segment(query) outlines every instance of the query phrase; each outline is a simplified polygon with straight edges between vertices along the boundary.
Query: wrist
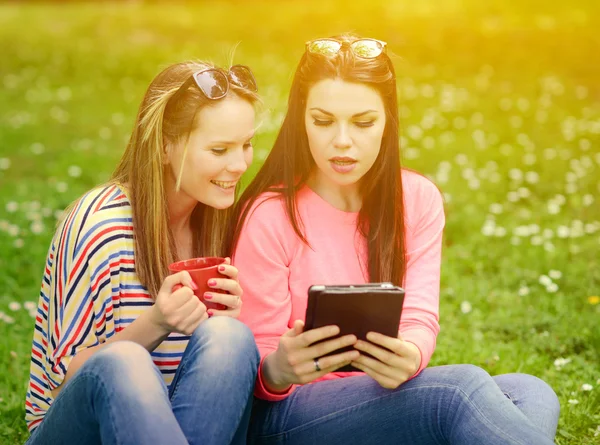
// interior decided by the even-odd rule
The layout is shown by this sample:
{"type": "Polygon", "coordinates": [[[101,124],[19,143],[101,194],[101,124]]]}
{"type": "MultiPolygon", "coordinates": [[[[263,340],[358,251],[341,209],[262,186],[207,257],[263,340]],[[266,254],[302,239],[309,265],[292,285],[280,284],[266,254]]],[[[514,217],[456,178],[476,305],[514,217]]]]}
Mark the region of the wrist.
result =
{"type": "Polygon", "coordinates": [[[285,392],[292,384],[291,382],[287,382],[277,366],[276,357],[276,351],[266,356],[262,363],[261,371],[263,382],[271,392],[278,393],[285,392]]]}
{"type": "Polygon", "coordinates": [[[158,337],[162,337],[166,338],[171,332],[171,330],[165,324],[161,323],[162,317],[156,305],[152,305],[146,313],[148,317],[148,321],[151,326],[153,331],[155,332],[158,337]]]}

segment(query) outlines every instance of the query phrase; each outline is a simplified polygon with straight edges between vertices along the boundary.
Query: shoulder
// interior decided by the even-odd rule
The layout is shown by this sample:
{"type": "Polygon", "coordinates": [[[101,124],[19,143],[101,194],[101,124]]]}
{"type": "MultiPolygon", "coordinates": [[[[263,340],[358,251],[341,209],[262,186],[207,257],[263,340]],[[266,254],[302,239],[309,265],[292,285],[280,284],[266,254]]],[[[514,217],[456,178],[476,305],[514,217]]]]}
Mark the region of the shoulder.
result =
{"type": "Polygon", "coordinates": [[[402,181],[404,202],[406,221],[409,226],[418,225],[420,220],[433,218],[438,219],[444,219],[444,205],[443,196],[440,190],[435,183],[424,175],[412,170],[406,169],[402,169],[402,181]]]}
{"type": "Polygon", "coordinates": [[[55,236],[55,243],[59,244],[57,249],[70,251],[75,257],[84,252],[88,255],[113,239],[132,238],[133,234],[133,226],[131,206],[123,189],[119,185],[111,184],[92,189],[77,200],[73,204],[66,212],[55,236]]]}
{"type": "Polygon", "coordinates": [[[285,206],[285,198],[283,194],[275,192],[265,192],[258,196],[251,206],[247,214],[246,219],[247,224],[251,221],[260,221],[264,220],[273,222],[274,221],[283,220],[287,218],[285,206]]]}

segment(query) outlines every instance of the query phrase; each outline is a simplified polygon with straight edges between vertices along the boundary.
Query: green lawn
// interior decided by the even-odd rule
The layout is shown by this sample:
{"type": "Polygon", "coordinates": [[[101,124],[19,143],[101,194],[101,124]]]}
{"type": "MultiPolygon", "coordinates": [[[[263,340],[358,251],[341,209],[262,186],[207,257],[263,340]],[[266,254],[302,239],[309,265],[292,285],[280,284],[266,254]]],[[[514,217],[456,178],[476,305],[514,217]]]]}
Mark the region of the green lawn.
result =
{"type": "Polygon", "coordinates": [[[535,374],[550,383],[559,395],[562,407],[557,444],[600,444],[600,178],[600,4],[596,2],[538,2],[422,0],[417,2],[385,1],[207,2],[203,6],[125,5],[0,5],[0,336],[0,443],[23,443],[27,435],[23,419],[33,321],[30,311],[37,301],[45,257],[58,212],[82,192],[107,179],[124,148],[141,96],[153,76],[167,64],[189,58],[209,59],[224,65],[238,42],[234,61],[252,66],[264,98],[253,172],[257,169],[272,144],[285,107],[291,75],[308,39],[350,30],[387,41],[397,66],[403,132],[402,145],[405,165],[428,174],[443,189],[448,206],[441,297],[441,332],[432,364],[475,363],[493,374],[517,371],[535,374]]]}

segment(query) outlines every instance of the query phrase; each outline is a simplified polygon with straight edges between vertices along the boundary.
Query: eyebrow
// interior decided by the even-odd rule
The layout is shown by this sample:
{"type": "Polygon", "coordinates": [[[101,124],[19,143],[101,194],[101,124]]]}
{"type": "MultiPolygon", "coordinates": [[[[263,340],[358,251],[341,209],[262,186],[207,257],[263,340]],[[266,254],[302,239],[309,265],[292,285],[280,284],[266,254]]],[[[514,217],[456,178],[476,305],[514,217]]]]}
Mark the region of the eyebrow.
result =
{"type": "MultiPolygon", "coordinates": [[[[210,144],[230,145],[234,145],[238,142],[234,141],[211,141],[210,144]]],[[[248,137],[243,140],[246,142],[252,139],[255,135],[255,131],[253,131],[248,137]]]]}
{"type": "MultiPolygon", "coordinates": [[[[360,117],[369,113],[375,112],[376,114],[377,112],[377,110],[368,110],[352,115],[352,118],[360,117]]],[[[320,108],[315,107],[310,109],[311,111],[314,110],[318,111],[324,114],[329,116],[333,116],[333,114],[327,111],[320,108]]]]}

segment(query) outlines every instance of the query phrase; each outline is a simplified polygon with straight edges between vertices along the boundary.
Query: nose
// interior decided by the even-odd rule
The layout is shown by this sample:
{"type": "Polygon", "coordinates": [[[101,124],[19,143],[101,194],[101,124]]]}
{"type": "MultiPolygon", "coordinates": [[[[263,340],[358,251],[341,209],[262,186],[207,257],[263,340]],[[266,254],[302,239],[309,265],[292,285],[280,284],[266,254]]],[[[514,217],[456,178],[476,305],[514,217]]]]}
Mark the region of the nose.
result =
{"type": "Polygon", "coordinates": [[[344,124],[340,124],[334,139],[333,142],[335,148],[344,149],[352,147],[352,140],[350,136],[348,127],[344,124]]]}
{"type": "Polygon", "coordinates": [[[232,156],[229,163],[228,162],[227,170],[232,173],[242,174],[247,170],[248,166],[247,157],[243,149],[233,150],[232,156]]]}

